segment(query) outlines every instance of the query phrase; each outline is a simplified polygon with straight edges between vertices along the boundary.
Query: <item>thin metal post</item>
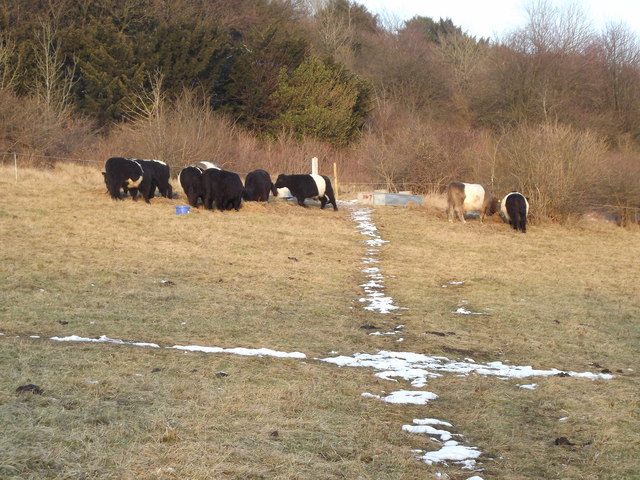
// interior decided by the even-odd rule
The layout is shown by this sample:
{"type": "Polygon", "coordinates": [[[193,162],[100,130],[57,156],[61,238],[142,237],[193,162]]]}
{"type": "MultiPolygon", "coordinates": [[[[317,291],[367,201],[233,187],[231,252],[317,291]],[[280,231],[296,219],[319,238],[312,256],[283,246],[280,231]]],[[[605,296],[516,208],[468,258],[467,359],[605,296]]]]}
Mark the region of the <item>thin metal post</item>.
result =
{"type": "Polygon", "coordinates": [[[16,152],[13,152],[14,161],[15,179],[16,183],[18,183],[18,173],[17,160],[17,156],[16,152]]]}

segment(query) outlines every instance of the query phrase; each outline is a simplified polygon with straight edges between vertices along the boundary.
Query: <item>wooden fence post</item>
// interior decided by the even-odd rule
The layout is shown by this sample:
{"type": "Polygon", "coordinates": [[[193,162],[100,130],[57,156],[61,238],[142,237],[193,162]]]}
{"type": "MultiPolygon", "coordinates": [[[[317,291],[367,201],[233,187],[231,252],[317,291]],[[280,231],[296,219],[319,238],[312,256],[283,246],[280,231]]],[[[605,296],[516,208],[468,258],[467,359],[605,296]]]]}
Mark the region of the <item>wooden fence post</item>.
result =
{"type": "Polygon", "coordinates": [[[17,184],[18,182],[18,176],[17,157],[17,153],[15,152],[13,152],[14,164],[15,176],[15,180],[17,184]]]}

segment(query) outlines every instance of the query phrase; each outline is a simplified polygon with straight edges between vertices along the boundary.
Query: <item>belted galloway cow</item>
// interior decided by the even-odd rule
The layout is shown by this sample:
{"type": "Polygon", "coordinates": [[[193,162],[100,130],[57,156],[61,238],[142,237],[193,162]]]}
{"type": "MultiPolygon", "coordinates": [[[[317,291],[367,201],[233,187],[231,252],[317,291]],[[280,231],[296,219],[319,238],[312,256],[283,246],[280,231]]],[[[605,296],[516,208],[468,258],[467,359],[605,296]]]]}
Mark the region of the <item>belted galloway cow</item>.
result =
{"type": "Polygon", "coordinates": [[[449,223],[453,221],[454,215],[460,219],[463,223],[466,223],[464,216],[467,211],[479,211],[481,223],[486,215],[492,215],[498,211],[498,200],[486,188],[479,184],[472,184],[460,182],[451,182],[447,188],[448,216],[449,223]]]}
{"type": "Polygon", "coordinates": [[[250,172],[246,175],[243,196],[244,201],[255,201],[264,202],[268,201],[270,191],[273,196],[277,196],[278,192],[274,185],[268,172],[262,169],[258,169],[250,172]]]}
{"type": "Polygon", "coordinates": [[[327,203],[331,203],[334,210],[338,210],[330,179],[326,176],[314,174],[294,174],[292,175],[280,174],[275,183],[275,189],[288,188],[292,196],[296,198],[300,206],[307,207],[304,203],[306,198],[320,199],[321,207],[322,210],[327,203]]]}
{"type": "Polygon", "coordinates": [[[114,199],[123,199],[122,190],[126,193],[133,188],[137,193],[137,189],[142,181],[144,172],[141,165],[134,160],[122,157],[110,157],[105,163],[105,170],[102,174],[110,196],[114,199]]]}
{"type": "Polygon", "coordinates": [[[205,195],[204,202],[205,209],[211,209],[216,208],[223,211],[233,209],[237,211],[240,209],[244,187],[239,175],[237,173],[215,168],[211,168],[203,171],[203,183],[205,195]]]}
{"type": "MultiPolygon", "coordinates": [[[[146,203],[150,203],[150,198],[154,196],[157,187],[161,195],[166,198],[172,198],[173,192],[172,187],[169,181],[170,177],[170,168],[166,163],[159,160],[141,160],[134,160],[141,165],[144,173],[143,179],[138,188],[146,203]]],[[[135,199],[135,192],[131,194],[135,199]]]]}
{"type": "Polygon", "coordinates": [[[115,199],[122,199],[121,189],[130,194],[133,199],[137,201],[137,195],[139,191],[146,202],[150,204],[150,198],[154,195],[157,187],[163,197],[172,198],[172,188],[169,182],[170,168],[166,163],[158,160],[145,160],[120,157],[112,157],[107,160],[105,164],[104,180],[111,197],[115,199]]]}
{"type": "Polygon", "coordinates": [[[502,199],[501,203],[500,210],[505,219],[507,220],[514,230],[521,231],[522,233],[526,233],[526,226],[529,209],[529,204],[525,196],[518,192],[510,192],[502,199]]]}

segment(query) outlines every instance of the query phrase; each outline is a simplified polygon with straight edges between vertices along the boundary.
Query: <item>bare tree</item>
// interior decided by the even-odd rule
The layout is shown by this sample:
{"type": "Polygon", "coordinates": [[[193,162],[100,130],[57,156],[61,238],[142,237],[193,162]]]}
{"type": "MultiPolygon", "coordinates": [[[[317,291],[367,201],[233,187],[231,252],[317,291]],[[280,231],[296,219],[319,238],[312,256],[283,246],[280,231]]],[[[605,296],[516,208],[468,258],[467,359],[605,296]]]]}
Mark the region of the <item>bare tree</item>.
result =
{"type": "Polygon", "coordinates": [[[19,64],[19,58],[16,64],[12,64],[13,58],[16,52],[15,43],[8,37],[0,35],[0,90],[11,90],[15,85],[18,78],[19,64]]]}
{"type": "Polygon", "coordinates": [[[42,22],[35,35],[37,40],[35,52],[35,58],[37,73],[34,87],[36,95],[45,107],[49,116],[60,118],[67,115],[71,104],[72,90],[74,83],[75,61],[67,65],[62,55],[56,28],[50,23],[42,22]]]}
{"type": "Polygon", "coordinates": [[[487,43],[482,41],[479,42],[474,38],[464,34],[455,32],[447,35],[440,34],[439,37],[438,51],[442,59],[451,67],[454,74],[453,80],[459,92],[463,92],[469,87],[473,74],[487,57],[487,43]]]}
{"type": "Polygon", "coordinates": [[[577,2],[569,4],[565,7],[555,7],[550,0],[534,0],[525,8],[528,16],[528,22],[521,30],[514,33],[520,39],[517,43],[524,52],[532,54],[539,54],[548,52],[566,54],[583,52],[592,42],[594,32],[584,12],[577,2]]]}
{"type": "Polygon", "coordinates": [[[609,79],[608,85],[613,109],[620,112],[637,94],[637,89],[639,85],[640,53],[640,44],[636,35],[622,23],[615,24],[610,23],[606,25],[604,33],[600,37],[600,41],[603,51],[604,59],[609,79]]]}
{"type": "Polygon", "coordinates": [[[351,12],[352,4],[348,2],[346,15],[338,9],[338,3],[334,0],[311,0],[310,5],[316,19],[317,29],[321,43],[327,51],[331,55],[342,60],[347,60],[349,56],[350,46],[354,38],[355,30],[351,20],[351,12]]]}

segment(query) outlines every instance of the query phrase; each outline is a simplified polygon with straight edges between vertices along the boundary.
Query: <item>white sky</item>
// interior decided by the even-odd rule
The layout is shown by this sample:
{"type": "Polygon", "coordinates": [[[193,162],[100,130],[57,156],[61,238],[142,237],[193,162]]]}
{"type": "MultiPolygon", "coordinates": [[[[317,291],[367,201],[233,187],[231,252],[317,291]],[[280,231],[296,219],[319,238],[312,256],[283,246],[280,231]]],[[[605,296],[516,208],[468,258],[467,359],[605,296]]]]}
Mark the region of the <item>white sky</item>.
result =
{"type": "MultiPolygon", "coordinates": [[[[407,20],[417,15],[436,19],[449,18],[464,31],[473,36],[494,38],[522,26],[527,21],[525,7],[532,4],[530,0],[354,0],[364,6],[371,12],[394,19],[407,20]]],[[[640,37],[640,0],[551,0],[553,5],[563,7],[576,3],[599,32],[607,22],[624,23],[640,37]]]]}

